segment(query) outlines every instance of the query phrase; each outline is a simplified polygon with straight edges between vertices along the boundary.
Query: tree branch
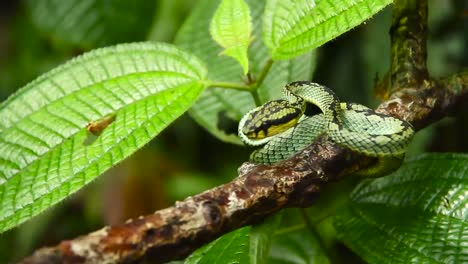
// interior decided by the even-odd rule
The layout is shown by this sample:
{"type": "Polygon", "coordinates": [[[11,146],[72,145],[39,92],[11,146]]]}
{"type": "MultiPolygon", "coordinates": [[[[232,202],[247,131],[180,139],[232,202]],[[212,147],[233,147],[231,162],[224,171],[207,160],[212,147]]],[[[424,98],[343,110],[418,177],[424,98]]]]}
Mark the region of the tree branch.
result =
{"type": "Polygon", "coordinates": [[[390,32],[391,36],[391,80],[392,86],[391,93],[407,87],[419,87],[429,76],[426,65],[427,52],[426,48],[427,34],[427,17],[428,13],[427,0],[395,0],[392,15],[392,24],[390,32]]]}
{"type": "MultiPolygon", "coordinates": [[[[103,228],[95,232],[70,240],[64,241],[56,246],[37,250],[33,255],[19,262],[25,264],[50,263],[131,263],[146,260],[156,263],[183,258],[200,246],[236,228],[258,222],[266,216],[286,207],[304,207],[312,204],[324,186],[329,182],[339,180],[349,174],[370,165],[375,160],[352,152],[334,143],[325,137],[321,138],[293,157],[272,166],[244,163],[239,169],[239,176],[230,182],[181,201],[171,207],[158,211],[151,215],[128,221],[124,224],[103,228]]],[[[466,72],[438,80],[433,80],[428,77],[426,66],[426,39],[427,1],[406,1],[402,0],[395,3],[392,30],[392,65],[391,74],[393,94],[390,99],[379,106],[378,111],[409,121],[416,129],[420,129],[454,112],[468,96],[468,76],[466,72]]]]}
{"type": "MultiPolygon", "coordinates": [[[[38,250],[30,257],[20,262],[25,264],[48,263],[127,263],[140,261],[146,259],[154,263],[160,263],[173,259],[183,258],[200,246],[234,229],[257,222],[266,216],[286,207],[304,207],[312,204],[322,188],[329,182],[338,180],[346,175],[369,165],[373,160],[347,150],[332,142],[325,137],[322,137],[301,152],[287,160],[271,166],[245,163],[239,168],[239,176],[230,182],[179,202],[173,206],[117,226],[107,227],[90,234],[71,240],[62,242],[57,246],[38,250]]],[[[436,82],[430,82],[431,86],[421,89],[408,88],[400,91],[379,107],[379,111],[388,113],[411,122],[418,128],[422,127],[452,113],[462,99],[468,97],[468,74],[461,74],[436,82]]]]}

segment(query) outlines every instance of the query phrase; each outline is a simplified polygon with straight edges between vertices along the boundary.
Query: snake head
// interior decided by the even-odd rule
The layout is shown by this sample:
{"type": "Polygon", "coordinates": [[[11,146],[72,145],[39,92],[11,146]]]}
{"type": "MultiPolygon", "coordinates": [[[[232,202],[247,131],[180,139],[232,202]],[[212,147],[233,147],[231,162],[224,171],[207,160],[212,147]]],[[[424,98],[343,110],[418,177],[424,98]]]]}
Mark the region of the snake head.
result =
{"type": "Polygon", "coordinates": [[[244,116],[239,128],[240,132],[249,139],[256,140],[267,138],[283,132],[296,125],[300,118],[303,114],[306,106],[302,104],[294,104],[286,100],[274,100],[268,102],[261,106],[256,108],[249,112],[244,116]]]}

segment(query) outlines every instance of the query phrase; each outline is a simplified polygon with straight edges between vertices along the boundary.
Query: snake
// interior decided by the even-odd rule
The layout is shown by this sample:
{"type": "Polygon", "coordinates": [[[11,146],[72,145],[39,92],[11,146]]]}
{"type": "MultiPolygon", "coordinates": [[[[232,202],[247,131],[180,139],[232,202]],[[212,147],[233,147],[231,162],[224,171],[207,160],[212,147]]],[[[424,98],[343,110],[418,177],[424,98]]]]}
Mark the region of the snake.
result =
{"type": "Polygon", "coordinates": [[[319,136],[326,135],[334,142],[357,153],[386,160],[402,160],[409,144],[414,134],[414,130],[411,124],[401,119],[380,113],[363,105],[355,103],[341,102],[337,95],[328,87],[309,81],[296,81],[285,85],[283,89],[283,98],[269,101],[249,111],[241,118],[238,128],[238,134],[241,140],[247,145],[261,147],[250,154],[250,162],[264,164],[273,164],[286,159],[299,152],[316,140],[319,136]],[[319,113],[311,114],[306,113],[309,105],[319,109],[319,113]]]}

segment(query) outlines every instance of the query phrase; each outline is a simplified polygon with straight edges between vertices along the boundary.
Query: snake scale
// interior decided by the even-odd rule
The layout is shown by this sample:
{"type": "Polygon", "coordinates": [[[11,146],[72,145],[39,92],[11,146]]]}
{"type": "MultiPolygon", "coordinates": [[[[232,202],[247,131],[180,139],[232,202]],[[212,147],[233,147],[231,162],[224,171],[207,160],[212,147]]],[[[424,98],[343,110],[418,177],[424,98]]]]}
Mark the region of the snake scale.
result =
{"type": "Polygon", "coordinates": [[[265,145],[251,154],[250,160],[255,163],[272,164],[285,159],[300,151],[313,142],[318,137],[325,134],[335,142],[356,152],[369,156],[384,159],[394,159],[401,160],[405,154],[406,148],[413,136],[414,130],[408,122],[386,115],[380,114],[369,108],[360,104],[341,102],[334,92],[325,86],[307,81],[300,81],[287,84],[283,89],[284,99],[270,101],[246,113],[239,122],[238,133],[244,144],[255,146],[265,145]],[[321,113],[309,116],[305,114],[307,104],[312,104],[320,109],[321,113]]]}

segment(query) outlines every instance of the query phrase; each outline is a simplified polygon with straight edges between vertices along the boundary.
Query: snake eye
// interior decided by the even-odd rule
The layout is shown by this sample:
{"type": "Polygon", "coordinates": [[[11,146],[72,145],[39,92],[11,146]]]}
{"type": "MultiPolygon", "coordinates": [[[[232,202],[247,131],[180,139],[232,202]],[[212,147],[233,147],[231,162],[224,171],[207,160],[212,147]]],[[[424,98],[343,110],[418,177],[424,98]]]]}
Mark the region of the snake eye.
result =
{"type": "Polygon", "coordinates": [[[281,133],[294,126],[298,122],[304,111],[304,107],[301,105],[292,104],[286,100],[275,100],[266,103],[260,107],[251,112],[242,130],[242,131],[249,139],[261,139],[281,133]]]}

